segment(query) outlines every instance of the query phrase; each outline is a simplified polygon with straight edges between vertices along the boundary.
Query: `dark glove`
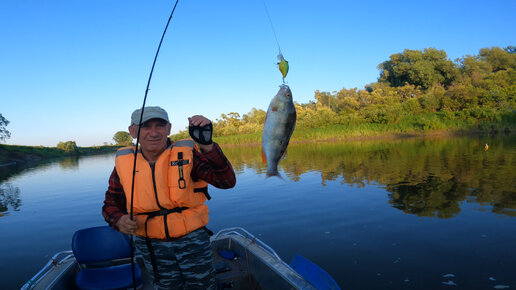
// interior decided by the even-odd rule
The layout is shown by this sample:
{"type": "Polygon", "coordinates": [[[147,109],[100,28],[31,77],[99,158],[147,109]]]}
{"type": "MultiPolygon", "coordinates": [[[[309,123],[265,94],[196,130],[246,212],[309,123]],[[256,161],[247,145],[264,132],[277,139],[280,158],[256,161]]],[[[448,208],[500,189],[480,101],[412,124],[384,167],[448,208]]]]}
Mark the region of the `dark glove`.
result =
{"type": "Polygon", "coordinates": [[[212,139],[213,127],[211,123],[208,124],[204,126],[189,126],[189,133],[192,139],[196,142],[203,145],[208,145],[213,143],[212,139]]]}

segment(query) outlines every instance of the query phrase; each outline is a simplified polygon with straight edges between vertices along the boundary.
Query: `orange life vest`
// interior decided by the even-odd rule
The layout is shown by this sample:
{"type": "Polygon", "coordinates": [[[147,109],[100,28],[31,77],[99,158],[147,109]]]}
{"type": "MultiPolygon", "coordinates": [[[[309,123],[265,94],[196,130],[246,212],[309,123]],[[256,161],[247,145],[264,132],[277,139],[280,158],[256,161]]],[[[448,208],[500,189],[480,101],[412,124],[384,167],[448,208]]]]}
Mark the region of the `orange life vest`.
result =
{"type": "MultiPolygon", "coordinates": [[[[159,239],[168,239],[180,237],[204,226],[209,222],[208,207],[204,204],[207,198],[207,183],[201,180],[194,182],[190,176],[193,165],[193,158],[194,142],[190,140],[182,140],[176,142],[167,148],[159,157],[152,168],[148,161],[138,151],[134,184],[133,213],[139,223],[136,235],[159,239]]],[[[115,166],[126,196],[128,213],[131,206],[131,193],[134,159],[134,147],[126,147],[118,150],[116,155],[115,166]]]]}

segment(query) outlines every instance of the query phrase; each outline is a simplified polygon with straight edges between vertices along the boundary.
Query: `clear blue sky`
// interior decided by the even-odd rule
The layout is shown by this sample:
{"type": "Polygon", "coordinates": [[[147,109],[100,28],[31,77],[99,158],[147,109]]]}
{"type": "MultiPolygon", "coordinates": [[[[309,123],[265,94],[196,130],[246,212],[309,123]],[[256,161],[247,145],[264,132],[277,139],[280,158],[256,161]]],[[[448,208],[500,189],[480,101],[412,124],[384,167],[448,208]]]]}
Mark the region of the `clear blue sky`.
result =
{"type": "MultiPolygon", "coordinates": [[[[6,144],[56,146],[59,141],[75,140],[79,146],[101,145],[105,142],[111,143],[115,132],[127,129],[132,111],[141,106],[154,54],[174,1],[90,0],[48,0],[44,1],[2,0],[0,4],[0,113],[11,122],[6,128],[13,134],[6,144]]],[[[340,1],[266,0],[267,5],[283,54],[290,64],[290,71],[286,80],[292,89],[294,100],[302,104],[314,99],[314,90],[331,92],[346,88],[359,88],[376,81],[379,75],[377,65],[407,48],[421,50],[430,47],[444,50],[452,60],[467,55],[475,55],[484,47],[516,45],[515,21],[516,0],[492,1],[340,1]]],[[[179,3],[164,41],[155,69],[147,104],[161,106],[169,112],[174,132],[187,127],[187,116],[202,114],[213,120],[228,112],[248,113],[253,107],[265,110],[281,83],[281,75],[275,64],[278,48],[261,0],[231,1],[183,0],[179,3]]]]}

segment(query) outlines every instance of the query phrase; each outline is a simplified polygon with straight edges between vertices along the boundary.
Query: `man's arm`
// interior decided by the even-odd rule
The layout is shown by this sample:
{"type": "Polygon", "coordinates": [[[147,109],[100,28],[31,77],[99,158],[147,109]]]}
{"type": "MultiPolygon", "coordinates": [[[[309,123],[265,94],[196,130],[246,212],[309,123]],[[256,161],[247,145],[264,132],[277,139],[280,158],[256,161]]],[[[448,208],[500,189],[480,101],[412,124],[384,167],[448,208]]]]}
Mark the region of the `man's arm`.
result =
{"type": "Polygon", "coordinates": [[[201,179],[218,188],[226,189],[234,187],[236,183],[236,179],[234,171],[229,161],[226,157],[217,143],[213,143],[213,148],[209,151],[197,152],[199,151],[194,150],[194,159],[192,173],[192,177],[194,180],[201,179]]]}
{"type": "Polygon", "coordinates": [[[126,234],[134,234],[137,229],[137,223],[134,218],[132,220],[126,210],[126,197],[115,168],[112,173],[109,180],[109,185],[102,210],[103,216],[110,226],[119,231],[126,234]]]}
{"type": "Polygon", "coordinates": [[[102,213],[107,223],[113,228],[118,229],[116,225],[119,220],[122,216],[127,214],[126,203],[126,199],[124,191],[115,168],[114,168],[109,179],[109,186],[106,192],[105,196],[104,205],[102,208],[102,213]]]}

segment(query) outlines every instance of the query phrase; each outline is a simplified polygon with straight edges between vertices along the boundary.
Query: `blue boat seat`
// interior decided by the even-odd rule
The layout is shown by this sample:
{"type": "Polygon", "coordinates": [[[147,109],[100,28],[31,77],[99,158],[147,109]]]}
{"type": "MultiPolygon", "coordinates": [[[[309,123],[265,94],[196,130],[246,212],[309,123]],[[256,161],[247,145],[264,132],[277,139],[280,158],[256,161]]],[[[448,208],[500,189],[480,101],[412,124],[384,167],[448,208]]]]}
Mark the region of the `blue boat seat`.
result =
{"type": "Polygon", "coordinates": [[[292,268],[306,280],[316,288],[319,289],[331,289],[340,290],[340,288],[331,276],[317,265],[305,258],[299,255],[296,255],[289,264],[291,268],[292,268]]]}
{"type": "MultiPolygon", "coordinates": [[[[79,289],[122,289],[133,288],[133,281],[131,259],[131,247],[129,237],[115,230],[108,226],[102,226],[77,230],[72,238],[72,249],[75,257],[81,268],[76,277],[75,283],[79,289]]],[[[135,275],[137,287],[142,284],[142,273],[138,265],[135,262],[135,275]]]]}

